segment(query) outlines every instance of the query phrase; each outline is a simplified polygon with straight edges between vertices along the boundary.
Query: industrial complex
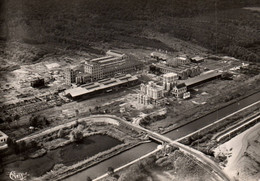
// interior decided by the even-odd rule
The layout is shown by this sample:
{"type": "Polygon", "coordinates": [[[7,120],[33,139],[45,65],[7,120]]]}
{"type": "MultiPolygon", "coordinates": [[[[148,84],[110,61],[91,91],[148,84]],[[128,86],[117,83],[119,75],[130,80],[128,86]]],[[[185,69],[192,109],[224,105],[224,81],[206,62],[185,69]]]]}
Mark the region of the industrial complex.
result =
{"type": "Polygon", "coordinates": [[[79,84],[83,84],[89,82],[95,81],[106,78],[115,76],[119,74],[124,74],[133,73],[138,70],[142,69],[143,65],[141,62],[131,59],[126,55],[120,52],[112,50],[110,50],[106,52],[106,56],[89,60],[86,60],[81,66],[74,68],[70,68],[66,70],[66,82],[69,86],[73,83],[79,84]]]}

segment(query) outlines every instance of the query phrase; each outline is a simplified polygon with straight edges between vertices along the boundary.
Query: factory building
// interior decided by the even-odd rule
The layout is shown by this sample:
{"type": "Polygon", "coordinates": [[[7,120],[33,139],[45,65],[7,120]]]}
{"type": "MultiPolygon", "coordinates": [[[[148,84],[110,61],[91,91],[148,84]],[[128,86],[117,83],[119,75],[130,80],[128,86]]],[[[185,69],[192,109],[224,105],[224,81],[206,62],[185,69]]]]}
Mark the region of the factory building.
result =
{"type": "Polygon", "coordinates": [[[113,78],[109,78],[97,81],[98,82],[93,82],[81,85],[81,86],[74,88],[66,90],[65,91],[65,95],[74,100],[80,100],[89,98],[101,93],[105,93],[118,90],[121,88],[131,86],[138,84],[138,79],[136,76],[132,76],[129,74],[125,75],[117,76],[113,78]]]}
{"type": "Polygon", "coordinates": [[[158,64],[153,64],[159,71],[165,74],[170,73],[176,73],[178,75],[179,79],[187,79],[189,77],[193,77],[199,75],[200,75],[201,71],[200,67],[196,65],[184,65],[176,67],[171,67],[161,63],[156,63],[158,64]]]}
{"type": "Polygon", "coordinates": [[[166,60],[168,61],[166,61],[168,66],[174,67],[178,67],[178,66],[190,64],[190,60],[188,59],[186,55],[181,55],[183,56],[173,57],[170,58],[166,60]]]}
{"type": "Polygon", "coordinates": [[[145,85],[146,84],[141,84],[140,87],[140,93],[138,95],[138,103],[140,104],[147,105],[151,104],[156,105],[161,105],[165,102],[164,95],[164,89],[163,87],[156,84],[152,81],[149,82],[149,83],[145,85]]]}
{"type": "Polygon", "coordinates": [[[124,54],[113,50],[109,50],[106,54],[106,56],[86,61],[85,66],[85,72],[91,75],[94,80],[97,80],[102,79],[108,77],[112,77],[118,74],[126,74],[131,73],[139,69],[142,69],[143,65],[141,62],[133,60],[129,60],[129,58],[124,54]]]}
{"type": "Polygon", "coordinates": [[[178,75],[175,73],[167,73],[163,75],[163,84],[164,90],[168,91],[172,89],[173,85],[175,85],[178,79],[178,75]]]}
{"type": "Polygon", "coordinates": [[[71,85],[71,83],[81,84],[86,83],[90,81],[97,81],[106,78],[115,76],[119,74],[127,74],[132,73],[143,68],[143,63],[135,60],[130,60],[127,55],[124,54],[117,51],[111,50],[110,50],[106,52],[106,56],[92,59],[90,60],[86,60],[82,67],[83,67],[83,70],[74,68],[72,69],[67,69],[65,74],[66,80],[67,85],[71,85]]]}

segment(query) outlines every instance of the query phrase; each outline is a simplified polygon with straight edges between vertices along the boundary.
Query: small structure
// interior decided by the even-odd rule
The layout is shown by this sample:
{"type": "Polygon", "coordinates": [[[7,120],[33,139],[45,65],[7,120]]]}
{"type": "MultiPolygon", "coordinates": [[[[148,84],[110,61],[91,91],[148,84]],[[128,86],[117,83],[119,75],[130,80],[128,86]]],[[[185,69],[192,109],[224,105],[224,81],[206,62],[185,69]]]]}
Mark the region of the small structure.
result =
{"type": "Polygon", "coordinates": [[[190,98],[190,92],[184,92],[183,95],[183,99],[187,99],[190,98]]]}
{"type": "Polygon", "coordinates": [[[31,81],[31,86],[35,88],[43,87],[45,84],[45,82],[43,78],[38,78],[35,80],[31,81]]]}
{"type": "Polygon", "coordinates": [[[183,94],[187,92],[187,87],[185,83],[180,83],[182,84],[177,84],[172,90],[172,94],[176,96],[178,98],[183,96],[183,94]]]}
{"type": "Polygon", "coordinates": [[[1,131],[0,132],[0,146],[2,146],[6,144],[8,137],[6,134],[1,131]]]}
{"type": "Polygon", "coordinates": [[[121,52],[114,50],[108,50],[106,53],[107,56],[119,57],[123,59],[123,58],[127,58],[127,55],[121,52]]]}
{"type": "Polygon", "coordinates": [[[168,59],[167,60],[167,65],[173,67],[177,67],[183,65],[190,64],[190,60],[188,59],[186,55],[182,55],[177,57],[172,57],[168,59]]]}
{"type": "Polygon", "coordinates": [[[204,58],[199,56],[194,56],[196,57],[192,57],[191,60],[192,62],[196,63],[200,63],[204,61],[204,58]]]}
{"type": "Polygon", "coordinates": [[[149,55],[151,55],[151,58],[153,58],[157,60],[159,60],[166,61],[169,57],[170,56],[165,53],[158,51],[154,52],[153,52],[149,55]]]}

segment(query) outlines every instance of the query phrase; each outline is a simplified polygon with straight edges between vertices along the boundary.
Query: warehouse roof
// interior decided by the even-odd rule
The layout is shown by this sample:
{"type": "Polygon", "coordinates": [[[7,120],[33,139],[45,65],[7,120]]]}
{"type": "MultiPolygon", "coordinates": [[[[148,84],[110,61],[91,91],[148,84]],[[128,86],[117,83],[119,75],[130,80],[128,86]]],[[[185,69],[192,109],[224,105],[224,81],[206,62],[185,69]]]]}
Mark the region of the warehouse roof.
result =
{"type": "Polygon", "coordinates": [[[221,73],[217,71],[211,71],[213,70],[206,72],[205,72],[202,74],[198,76],[191,78],[190,78],[186,80],[180,81],[184,83],[188,86],[190,86],[196,84],[200,82],[206,81],[206,80],[214,78],[219,76],[223,73],[221,73]]]}
{"type": "Polygon", "coordinates": [[[66,95],[70,95],[72,97],[76,97],[87,94],[92,93],[96,91],[97,91],[109,88],[122,84],[133,81],[138,80],[139,79],[135,76],[130,76],[132,75],[128,74],[123,77],[118,78],[114,78],[108,79],[103,81],[95,82],[93,84],[81,86],[76,88],[65,90],[65,93],[66,95]]]}

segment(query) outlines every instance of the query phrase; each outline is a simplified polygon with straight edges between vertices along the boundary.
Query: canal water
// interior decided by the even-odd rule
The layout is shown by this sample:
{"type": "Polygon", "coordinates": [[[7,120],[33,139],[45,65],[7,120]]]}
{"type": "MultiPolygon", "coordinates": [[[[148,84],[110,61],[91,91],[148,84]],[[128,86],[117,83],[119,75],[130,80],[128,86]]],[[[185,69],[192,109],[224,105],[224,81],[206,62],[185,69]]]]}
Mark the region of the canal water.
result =
{"type": "Polygon", "coordinates": [[[32,176],[40,176],[47,172],[51,170],[55,164],[59,164],[60,163],[68,166],[78,162],[94,155],[98,153],[109,149],[113,147],[122,143],[122,142],[109,136],[105,135],[94,135],[85,138],[81,144],[73,143],[69,144],[63,147],[58,148],[49,152],[43,156],[38,158],[32,159],[28,159],[21,161],[17,161],[13,163],[4,166],[4,173],[0,175],[0,180],[10,180],[8,177],[8,173],[12,171],[21,172],[23,173],[26,172],[32,176]]]}
{"type": "Polygon", "coordinates": [[[222,118],[245,107],[259,100],[260,100],[260,92],[259,92],[255,94],[254,94],[239,101],[222,108],[205,116],[198,119],[182,127],[167,133],[164,135],[166,136],[174,140],[175,140],[191,133],[208,125],[216,121],[217,120],[222,118]]]}
{"type": "Polygon", "coordinates": [[[117,168],[126,164],[134,160],[139,158],[144,155],[156,149],[157,148],[157,144],[153,142],[148,143],[142,144],[131,149],[127,151],[121,153],[113,157],[85,170],[67,178],[62,180],[69,181],[85,181],[86,177],[95,178],[99,177],[107,172],[107,168],[110,167],[117,168]]]}
{"type": "MultiPolygon", "coordinates": [[[[156,149],[157,145],[156,143],[145,143],[127,151],[123,152],[118,155],[87,169],[80,172],[63,180],[70,181],[82,181],[86,180],[87,175],[88,176],[93,179],[98,177],[106,173],[108,167],[117,168],[134,160],[156,149]]],[[[167,133],[166,136],[174,140],[175,140],[189,134],[210,124],[217,120],[222,118],[226,116],[259,100],[260,100],[260,92],[256,93],[243,99],[238,102],[229,105],[216,111],[205,116],[199,119],[180,128],[167,133]]]]}

